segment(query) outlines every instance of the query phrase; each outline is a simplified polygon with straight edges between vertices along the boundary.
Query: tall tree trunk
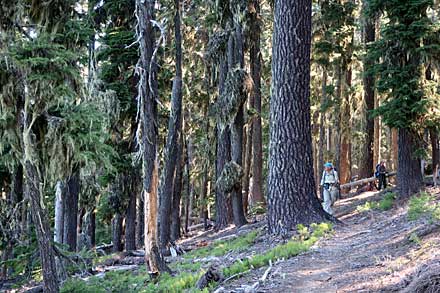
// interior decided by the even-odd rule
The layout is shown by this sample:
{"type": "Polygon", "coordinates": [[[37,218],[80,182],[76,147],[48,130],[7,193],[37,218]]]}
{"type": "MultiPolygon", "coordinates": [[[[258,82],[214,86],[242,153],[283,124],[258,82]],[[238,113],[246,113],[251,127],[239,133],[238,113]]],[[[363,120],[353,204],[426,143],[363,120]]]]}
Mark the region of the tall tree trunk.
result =
{"type": "MultiPolygon", "coordinates": [[[[365,111],[365,118],[366,122],[365,131],[365,142],[363,146],[363,153],[362,160],[360,164],[360,178],[367,178],[372,176],[375,165],[374,158],[374,144],[375,124],[375,120],[371,115],[375,105],[374,75],[369,71],[373,66],[375,62],[368,57],[364,57],[363,63],[364,65],[364,73],[363,79],[365,111]]],[[[364,28],[363,37],[364,47],[375,41],[375,36],[376,20],[368,17],[364,16],[364,28]]],[[[364,15],[368,4],[368,0],[364,0],[363,5],[364,15]]]]}
{"type": "MultiPolygon", "coordinates": [[[[243,138],[244,116],[244,105],[241,105],[236,115],[234,122],[231,127],[231,159],[240,166],[243,166],[243,138]]],[[[240,227],[248,223],[244,214],[243,205],[242,185],[240,181],[231,193],[233,213],[233,220],[236,227],[240,227]]],[[[235,47],[234,54],[236,57],[234,61],[240,68],[244,69],[244,43],[241,23],[236,20],[235,27],[235,47]]],[[[227,54],[231,54],[230,50],[227,54]]],[[[228,69],[231,70],[233,66],[228,69]]]]}
{"type": "Polygon", "coordinates": [[[268,190],[268,227],[270,233],[284,234],[288,231],[295,229],[297,224],[306,224],[317,223],[327,220],[331,217],[325,213],[316,195],[313,166],[310,107],[310,61],[312,0],[275,0],[275,19],[273,39],[272,87],[273,91],[270,107],[270,115],[271,119],[268,190]]]}
{"type": "MultiPolygon", "coordinates": [[[[207,207],[208,199],[209,193],[208,195],[209,172],[211,152],[211,149],[209,145],[207,145],[208,150],[206,156],[203,168],[203,177],[202,188],[200,196],[200,217],[204,224],[204,229],[207,230],[208,226],[207,219],[208,221],[208,212],[207,207]]],[[[206,141],[208,144],[210,140],[209,131],[209,114],[208,116],[209,108],[209,100],[207,100],[205,111],[205,129],[206,141]]]]}
{"type": "Polygon", "coordinates": [[[123,217],[120,213],[116,213],[113,218],[111,223],[112,229],[112,240],[113,246],[112,251],[114,252],[118,252],[123,251],[122,239],[123,229],[123,217]]]}
{"type": "Polygon", "coordinates": [[[95,247],[96,245],[96,236],[95,238],[96,232],[95,234],[96,228],[96,214],[94,210],[91,210],[90,213],[90,220],[88,230],[88,234],[90,241],[91,248],[95,247]]]}
{"type": "Polygon", "coordinates": [[[434,173],[439,164],[439,140],[438,133],[437,129],[433,128],[429,128],[431,144],[432,152],[432,169],[434,173]]]}
{"type": "Polygon", "coordinates": [[[130,184],[129,197],[129,201],[126,213],[125,228],[125,250],[128,251],[136,250],[136,200],[137,196],[136,179],[134,175],[129,175],[131,181],[130,184]]]}
{"type": "Polygon", "coordinates": [[[342,106],[343,100],[342,102],[343,84],[343,70],[341,64],[336,64],[336,79],[337,77],[336,86],[336,99],[334,125],[337,127],[334,130],[334,141],[333,143],[335,150],[334,164],[339,173],[340,172],[341,166],[341,145],[342,131],[341,126],[342,106]]]}
{"type": "Polygon", "coordinates": [[[402,198],[407,198],[415,193],[419,192],[421,187],[423,183],[423,179],[420,166],[420,159],[415,157],[415,152],[417,149],[419,140],[415,134],[409,130],[405,129],[399,129],[398,134],[398,143],[399,147],[397,176],[398,190],[402,198]]]}
{"type": "Polygon", "coordinates": [[[183,140],[183,134],[181,133],[179,137],[177,157],[177,162],[173,187],[172,211],[171,212],[171,241],[175,241],[179,239],[181,235],[180,230],[181,226],[180,215],[180,206],[181,198],[183,187],[183,174],[185,161],[184,160],[183,147],[184,149],[183,140]]]}
{"type": "MultiPolygon", "coordinates": [[[[321,178],[321,169],[323,168],[324,162],[325,141],[326,130],[325,127],[325,113],[324,109],[321,109],[320,117],[319,130],[319,137],[318,152],[319,150],[318,159],[318,167],[316,171],[318,175],[318,180],[322,179],[321,178]]],[[[327,100],[327,80],[328,76],[327,69],[326,67],[323,68],[322,83],[322,88],[321,99],[320,104],[324,106],[327,100]]]]}
{"type": "Polygon", "coordinates": [[[252,34],[250,34],[250,71],[254,85],[252,93],[253,97],[254,108],[257,114],[253,119],[252,126],[252,175],[251,196],[249,202],[250,206],[260,204],[265,205],[265,200],[263,190],[263,180],[262,176],[263,160],[262,135],[262,130],[261,109],[262,105],[261,84],[261,67],[262,67],[260,45],[261,26],[260,5],[260,0],[253,0],[252,3],[256,11],[251,16],[251,28],[252,34]]]}
{"type": "Polygon", "coordinates": [[[187,189],[185,201],[185,232],[188,233],[188,229],[191,224],[192,210],[194,190],[193,184],[191,181],[191,175],[193,156],[193,146],[192,141],[189,137],[187,140],[187,144],[186,151],[187,151],[186,158],[186,173],[187,189]]]}
{"type": "Polygon", "coordinates": [[[140,38],[140,57],[138,65],[140,68],[139,97],[141,108],[140,123],[142,131],[141,143],[143,172],[143,183],[145,228],[144,239],[145,243],[146,259],[150,272],[156,275],[163,271],[169,271],[159,251],[157,240],[157,182],[158,184],[157,165],[157,109],[157,64],[154,56],[155,34],[152,23],[154,18],[155,0],[136,0],[136,13],[138,21],[137,34],[140,38]]]}
{"type": "MultiPolygon", "coordinates": [[[[373,165],[375,165],[380,162],[381,158],[381,147],[382,127],[381,118],[377,116],[374,120],[374,129],[373,160],[373,165]]],[[[375,94],[375,109],[377,109],[380,105],[379,96],[375,94]]]]}
{"type": "MultiPolygon", "coordinates": [[[[230,159],[230,132],[228,127],[222,131],[218,125],[216,131],[217,136],[216,157],[216,179],[218,179],[225,165],[230,159]]],[[[220,229],[225,228],[228,224],[228,215],[229,211],[227,200],[227,195],[219,188],[215,188],[215,197],[216,219],[215,228],[220,229]]],[[[224,86],[227,74],[228,66],[228,62],[225,57],[221,62],[219,76],[219,93],[222,94],[224,90],[224,86]]]]}
{"type": "Polygon", "coordinates": [[[350,91],[352,78],[352,72],[351,65],[349,65],[345,73],[345,79],[343,83],[343,96],[341,116],[341,142],[340,167],[339,171],[341,184],[345,184],[350,182],[351,178],[351,95],[350,91]]]}
{"type": "Polygon", "coordinates": [[[64,223],[64,198],[63,194],[65,189],[62,181],[58,181],[56,185],[55,200],[55,214],[54,235],[54,241],[58,243],[63,243],[64,223]]]}
{"type": "Polygon", "coordinates": [[[25,172],[27,192],[30,200],[32,220],[34,225],[37,238],[42,267],[43,279],[44,282],[43,287],[44,292],[55,293],[59,291],[59,287],[58,276],[56,268],[53,244],[52,243],[50,237],[51,236],[49,222],[47,216],[46,208],[41,204],[43,199],[41,187],[41,180],[39,176],[40,173],[35,165],[28,159],[29,155],[25,154],[24,168],[25,172]]]}
{"type": "MultiPolygon", "coordinates": [[[[243,145],[245,146],[245,150],[243,154],[244,170],[244,174],[242,182],[243,182],[243,210],[245,215],[247,214],[249,201],[250,177],[250,172],[252,161],[252,125],[248,124],[244,132],[243,145]]],[[[253,100],[249,102],[253,105],[253,100]]]]}
{"type": "Polygon", "coordinates": [[[78,206],[78,201],[80,184],[79,177],[79,170],[75,170],[72,174],[68,179],[66,185],[66,189],[64,205],[64,237],[63,235],[64,244],[68,245],[70,251],[76,251],[77,245],[78,206]]]}
{"type": "Polygon", "coordinates": [[[175,42],[176,46],[175,60],[176,74],[173,83],[171,103],[171,112],[168,127],[168,134],[165,152],[165,161],[162,176],[162,180],[159,192],[160,205],[159,216],[160,228],[159,232],[160,246],[163,250],[170,241],[171,210],[172,204],[173,185],[176,166],[179,162],[177,155],[178,138],[181,132],[182,106],[182,42],[180,12],[180,0],[175,0],[174,2],[176,11],[174,21],[175,42]]]}
{"type": "Polygon", "coordinates": [[[391,145],[392,159],[391,170],[397,170],[398,166],[398,130],[394,128],[392,129],[391,130],[391,141],[392,141],[391,145]]]}
{"type": "Polygon", "coordinates": [[[136,230],[136,245],[137,249],[140,249],[144,247],[144,204],[143,195],[141,192],[137,192],[137,209],[136,230]]]}

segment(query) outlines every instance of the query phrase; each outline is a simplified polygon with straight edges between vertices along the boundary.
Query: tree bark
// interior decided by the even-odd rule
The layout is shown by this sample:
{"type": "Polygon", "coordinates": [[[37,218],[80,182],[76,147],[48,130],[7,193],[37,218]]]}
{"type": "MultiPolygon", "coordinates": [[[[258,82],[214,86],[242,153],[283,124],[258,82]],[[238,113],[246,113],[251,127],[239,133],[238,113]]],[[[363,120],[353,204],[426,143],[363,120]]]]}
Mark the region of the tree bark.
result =
{"type": "Polygon", "coordinates": [[[137,192],[136,184],[137,184],[135,176],[131,175],[130,178],[131,181],[129,193],[129,201],[126,213],[125,222],[125,250],[128,251],[136,250],[136,201],[137,195],[136,190],[137,192]]]}
{"type": "Polygon", "coordinates": [[[143,176],[144,211],[145,231],[144,236],[146,256],[146,262],[151,273],[156,275],[164,271],[169,271],[159,251],[157,240],[157,185],[158,181],[157,168],[157,107],[157,67],[155,56],[153,56],[155,41],[155,34],[152,23],[154,18],[155,0],[136,0],[136,13],[138,21],[137,34],[140,38],[140,59],[138,64],[141,68],[139,86],[139,97],[141,108],[140,123],[142,131],[141,144],[142,154],[143,176]]]}
{"type": "Polygon", "coordinates": [[[181,226],[180,215],[180,206],[181,198],[183,187],[183,173],[185,161],[184,162],[183,147],[184,149],[183,142],[183,135],[181,132],[179,139],[178,145],[177,160],[177,165],[176,167],[173,188],[172,210],[171,213],[171,241],[175,242],[179,239],[181,235],[180,230],[181,226]]]}
{"type": "Polygon", "coordinates": [[[439,141],[437,129],[433,128],[429,128],[431,144],[432,152],[432,169],[434,173],[439,164],[439,141]]]}
{"type": "MultiPolygon", "coordinates": [[[[360,164],[360,178],[367,178],[372,176],[375,165],[374,158],[374,145],[375,123],[375,119],[371,117],[371,113],[374,109],[375,105],[374,75],[369,71],[374,65],[374,61],[365,56],[363,61],[364,67],[363,85],[364,89],[365,117],[366,122],[365,131],[365,143],[363,149],[363,153],[362,160],[360,164]]],[[[364,16],[363,26],[364,24],[363,42],[366,49],[368,44],[374,42],[376,33],[375,29],[376,27],[376,20],[368,17],[364,16]]],[[[363,5],[364,15],[369,1],[364,0],[363,5]]]]}
{"type": "Polygon", "coordinates": [[[64,206],[64,234],[63,236],[64,244],[68,245],[70,251],[76,251],[77,245],[78,206],[78,201],[80,184],[79,179],[79,171],[76,169],[68,179],[66,185],[65,197],[64,206]]]}
{"type": "MultiPolygon", "coordinates": [[[[243,133],[244,134],[243,139],[243,145],[245,146],[245,150],[243,154],[244,170],[244,176],[242,181],[243,185],[243,210],[245,215],[247,214],[249,203],[250,178],[250,171],[252,163],[252,136],[253,132],[251,124],[248,124],[243,133]]],[[[253,105],[253,100],[249,102],[253,105]]]]}
{"type": "Polygon", "coordinates": [[[262,176],[263,162],[262,133],[261,106],[262,108],[261,85],[261,69],[262,67],[260,45],[261,26],[260,5],[260,0],[253,0],[252,3],[256,12],[251,14],[251,28],[252,34],[250,34],[250,71],[254,85],[252,94],[253,96],[253,105],[257,115],[253,118],[252,127],[252,181],[249,204],[253,206],[258,204],[265,205],[265,200],[263,190],[263,180],[262,176]]]}
{"type": "Polygon", "coordinates": [[[168,128],[168,134],[165,152],[165,159],[161,185],[159,191],[160,206],[159,215],[160,228],[159,232],[160,248],[164,249],[170,241],[171,211],[172,204],[173,186],[174,178],[176,167],[179,161],[177,155],[178,138],[181,132],[182,106],[182,42],[180,12],[180,0],[175,0],[174,2],[176,11],[174,19],[175,45],[176,43],[175,61],[176,73],[173,85],[171,103],[171,111],[168,128]]]}
{"type": "Polygon", "coordinates": [[[156,275],[161,272],[170,272],[164,261],[159,249],[157,235],[157,225],[158,203],[158,198],[157,194],[158,186],[158,170],[157,161],[155,161],[154,166],[153,172],[151,180],[151,192],[146,194],[145,195],[145,241],[146,260],[149,266],[150,273],[156,275]]]}
{"type": "Polygon", "coordinates": [[[310,107],[310,62],[312,1],[308,0],[291,1],[287,0],[275,0],[275,19],[273,39],[272,87],[273,91],[270,107],[270,144],[268,190],[268,227],[270,233],[285,234],[290,230],[295,229],[297,224],[305,224],[318,223],[330,219],[330,216],[325,213],[316,195],[313,166],[310,107]]]}
{"type": "Polygon", "coordinates": [[[343,96],[341,116],[341,150],[340,159],[339,174],[341,184],[345,184],[351,181],[351,116],[351,95],[350,91],[352,80],[352,69],[350,64],[345,73],[345,79],[343,85],[343,96]]]}
{"type": "MultiPolygon", "coordinates": [[[[234,122],[231,127],[231,159],[240,166],[243,166],[243,138],[244,116],[244,105],[241,105],[236,115],[234,122]]],[[[237,184],[231,194],[233,214],[233,220],[236,227],[240,227],[248,223],[244,214],[243,205],[242,185],[240,181],[240,184],[237,184]]],[[[234,61],[240,68],[244,69],[244,43],[241,23],[237,21],[235,24],[235,51],[236,57],[234,61]]],[[[230,50],[227,54],[232,54],[230,50]]],[[[231,70],[233,66],[228,69],[231,70]]]]}
{"type": "MultiPolygon", "coordinates": [[[[381,118],[377,116],[374,120],[374,129],[373,160],[373,164],[374,166],[380,162],[381,160],[381,143],[382,131],[381,118]]],[[[375,94],[375,104],[374,106],[376,110],[380,105],[379,96],[375,94]]]]}
{"type": "MultiPolygon", "coordinates": [[[[230,159],[230,132],[228,127],[222,131],[218,125],[216,131],[217,136],[216,157],[216,179],[218,179],[225,165],[230,159]]],[[[218,230],[224,228],[228,226],[228,210],[227,195],[222,191],[218,188],[215,188],[215,199],[216,219],[215,228],[218,230]]],[[[224,85],[226,78],[227,74],[228,66],[227,58],[223,58],[221,62],[219,76],[219,93],[221,94],[224,89],[224,85]]]]}
{"type": "Polygon", "coordinates": [[[188,233],[188,229],[191,224],[192,210],[194,190],[193,184],[191,181],[191,174],[193,158],[193,146],[192,141],[189,137],[187,140],[187,144],[186,151],[187,151],[186,158],[186,173],[187,189],[185,201],[185,232],[188,233]]]}
{"type": "MultiPolygon", "coordinates": [[[[321,108],[319,127],[319,131],[318,156],[318,167],[316,170],[317,176],[317,180],[318,184],[319,184],[321,177],[321,171],[325,162],[324,163],[325,143],[326,138],[325,119],[325,110],[324,112],[321,108]]],[[[328,77],[327,68],[323,67],[322,80],[322,88],[321,99],[320,104],[323,105],[326,103],[327,97],[327,79],[328,77]]]]}
{"type": "MultiPolygon", "coordinates": [[[[59,284],[57,271],[55,262],[54,249],[50,237],[50,228],[46,209],[42,204],[43,197],[41,187],[41,179],[39,176],[40,173],[35,165],[28,159],[24,161],[27,192],[30,200],[32,220],[34,225],[37,238],[42,269],[43,279],[43,288],[44,292],[53,293],[59,292],[59,284]]],[[[29,158],[29,154],[25,154],[24,158],[29,158]]]]}
{"type": "Polygon", "coordinates": [[[120,213],[116,213],[113,218],[111,223],[112,229],[112,245],[113,243],[112,251],[114,252],[118,252],[123,251],[122,239],[123,229],[123,217],[120,213]]]}
{"type": "Polygon", "coordinates": [[[64,225],[64,198],[63,194],[65,189],[62,182],[58,181],[56,185],[55,200],[55,214],[54,235],[54,241],[58,243],[63,243],[64,225]]]}
{"type": "Polygon", "coordinates": [[[136,230],[136,245],[137,249],[140,249],[144,247],[144,204],[143,195],[141,192],[137,192],[138,196],[137,197],[137,209],[136,230]]]}
{"type": "Polygon", "coordinates": [[[420,158],[415,157],[415,151],[417,148],[417,142],[419,141],[417,137],[414,133],[407,129],[399,129],[398,134],[398,144],[399,148],[398,159],[397,182],[398,183],[397,187],[401,197],[403,198],[407,198],[420,191],[423,183],[423,179],[420,166],[420,158]]]}

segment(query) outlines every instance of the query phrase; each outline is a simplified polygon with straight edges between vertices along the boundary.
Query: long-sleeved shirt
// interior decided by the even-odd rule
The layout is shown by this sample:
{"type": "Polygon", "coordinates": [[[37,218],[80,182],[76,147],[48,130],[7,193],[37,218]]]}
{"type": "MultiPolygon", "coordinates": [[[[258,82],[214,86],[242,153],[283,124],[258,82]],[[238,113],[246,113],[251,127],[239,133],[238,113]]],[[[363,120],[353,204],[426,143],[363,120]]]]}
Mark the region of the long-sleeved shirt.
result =
{"type": "Polygon", "coordinates": [[[339,182],[338,174],[337,171],[333,170],[327,171],[324,170],[322,175],[321,184],[322,185],[326,184],[324,183],[333,184],[339,182]]]}

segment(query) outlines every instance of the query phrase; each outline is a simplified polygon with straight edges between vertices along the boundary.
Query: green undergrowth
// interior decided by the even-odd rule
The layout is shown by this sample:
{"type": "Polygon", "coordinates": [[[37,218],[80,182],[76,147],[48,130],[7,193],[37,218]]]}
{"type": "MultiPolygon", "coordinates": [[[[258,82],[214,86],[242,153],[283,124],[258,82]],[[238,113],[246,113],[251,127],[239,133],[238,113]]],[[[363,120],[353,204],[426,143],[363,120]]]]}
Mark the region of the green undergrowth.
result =
{"type": "Polygon", "coordinates": [[[217,256],[215,257],[221,256],[227,253],[232,251],[237,252],[243,251],[253,244],[258,235],[258,231],[252,231],[243,236],[230,240],[226,240],[214,241],[211,245],[201,248],[192,251],[184,255],[184,259],[190,259],[201,258],[211,256],[217,256]]]}
{"type": "Polygon", "coordinates": [[[364,205],[361,205],[357,206],[357,211],[360,212],[366,212],[372,210],[378,210],[385,211],[389,210],[393,207],[394,201],[396,198],[396,194],[392,192],[387,192],[381,200],[374,202],[367,201],[364,205]]]}
{"type": "Polygon", "coordinates": [[[440,203],[436,202],[436,198],[432,195],[426,192],[422,192],[419,196],[415,196],[410,199],[409,204],[408,215],[408,219],[412,221],[417,220],[421,218],[427,218],[432,221],[440,221],[440,203]]]}
{"type": "MultiPolygon", "coordinates": [[[[180,263],[171,264],[172,269],[179,271],[177,275],[162,274],[157,280],[151,281],[144,267],[136,272],[115,272],[107,273],[103,278],[91,277],[87,282],[76,279],[70,279],[64,285],[61,292],[66,293],[74,293],[79,292],[83,293],[126,292],[142,292],[146,293],[161,292],[210,292],[216,284],[211,284],[211,286],[202,291],[195,289],[196,282],[205,272],[200,262],[192,262],[193,258],[198,258],[210,256],[220,256],[232,251],[242,251],[250,247],[254,242],[258,235],[258,231],[253,231],[243,236],[232,240],[217,241],[207,247],[198,249],[186,254],[180,263]]],[[[226,278],[237,274],[244,273],[250,270],[266,266],[271,262],[281,259],[288,259],[306,251],[321,238],[328,234],[332,228],[331,224],[325,223],[320,224],[312,224],[310,228],[300,225],[298,227],[298,235],[293,238],[289,241],[260,254],[253,255],[252,257],[234,262],[232,265],[223,269],[223,273],[226,278]]]]}

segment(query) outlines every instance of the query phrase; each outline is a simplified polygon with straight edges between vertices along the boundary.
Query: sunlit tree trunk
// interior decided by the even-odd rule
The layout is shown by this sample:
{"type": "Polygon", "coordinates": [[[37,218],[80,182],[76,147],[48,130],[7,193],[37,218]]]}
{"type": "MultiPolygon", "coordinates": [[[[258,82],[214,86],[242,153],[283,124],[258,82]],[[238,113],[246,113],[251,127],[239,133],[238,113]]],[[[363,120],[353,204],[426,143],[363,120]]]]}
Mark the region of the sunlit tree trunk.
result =
{"type": "MultiPolygon", "coordinates": [[[[365,131],[365,143],[363,149],[363,153],[362,160],[360,164],[360,178],[367,178],[372,176],[375,165],[374,158],[374,144],[375,124],[375,120],[372,116],[371,110],[374,110],[375,104],[374,75],[369,71],[375,63],[369,58],[365,56],[363,61],[364,67],[363,85],[364,89],[363,97],[365,105],[365,118],[366,122],[365,131]]],[[[364,16],[363,25],[363,42],[365,48],[370,43],[375,41],[375,36],[376,20],[364,16]]],[[[367,10],[368,0],[363,0],[363,10],[367,10]]]]}

